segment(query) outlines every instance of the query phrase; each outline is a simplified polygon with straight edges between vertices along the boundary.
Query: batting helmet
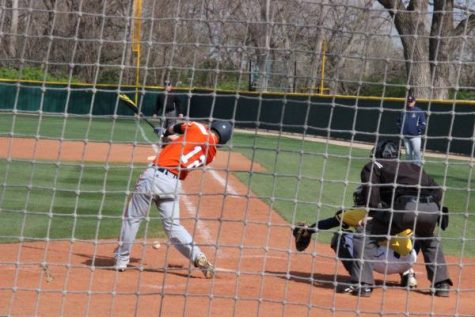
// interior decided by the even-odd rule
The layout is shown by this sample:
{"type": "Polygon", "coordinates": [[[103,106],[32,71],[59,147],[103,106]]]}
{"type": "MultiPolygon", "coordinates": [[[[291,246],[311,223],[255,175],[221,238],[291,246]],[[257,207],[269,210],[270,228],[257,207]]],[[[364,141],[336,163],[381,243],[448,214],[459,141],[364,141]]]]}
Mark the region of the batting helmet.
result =
{"type": "Polygon", "coordinates": [[[378,142],[378,144],[372,150],[370,155],[376,157],[374,158],[387,159],[395,159],[399,157],[399,148],[397,144],[393,141],[391,140],[382,140],[378,142]]]}
{"type": "Polygon", "coordinates": [[[219,137],[219,144],[224,144],[231,138],[232,132],[232,127],[230,123],[226,121],[213,121],[211,124],[210,129],[214,130],[218,135],[219,137]]]}

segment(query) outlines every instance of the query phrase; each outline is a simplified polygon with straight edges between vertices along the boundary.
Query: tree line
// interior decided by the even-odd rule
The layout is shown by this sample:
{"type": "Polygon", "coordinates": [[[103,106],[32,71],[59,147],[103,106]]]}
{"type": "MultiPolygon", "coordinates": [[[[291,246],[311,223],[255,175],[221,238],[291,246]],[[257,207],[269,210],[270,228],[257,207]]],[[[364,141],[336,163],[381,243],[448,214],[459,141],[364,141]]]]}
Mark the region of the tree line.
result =
{"type": "Polygon", "coordinates": [[[237,1],[225,0],[142,0],[140,57],[131,50],[135,21],[133,0],[0,0],[0,66],[7,69],[16,69],[19,79],[24,69],[39,68],[46,74],[60,75],[66,78],[94,83],[135,84],[138,78],[140,85],[161,85],[166,78],[181,86],[293,92],[394,96],[404,96],[410,90],[419,97],[445,99],[455,92],[473,91],[475,86],[475,42],[474,38],[475,18],[475,6],[459,0],[319,0],[241,0],[237,1]],[[138,77],[136,65],[140,65],[138,77]]]}

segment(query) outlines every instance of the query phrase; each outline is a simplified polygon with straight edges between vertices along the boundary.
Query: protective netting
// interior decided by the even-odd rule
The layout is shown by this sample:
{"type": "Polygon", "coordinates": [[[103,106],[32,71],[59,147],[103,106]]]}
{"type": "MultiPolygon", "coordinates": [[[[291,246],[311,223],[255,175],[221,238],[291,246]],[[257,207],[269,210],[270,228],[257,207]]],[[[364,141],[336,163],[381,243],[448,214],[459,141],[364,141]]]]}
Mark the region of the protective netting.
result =
{"type": "MultiPolygon", "coordinates": [[[[48,0],[0,0],[0,218],[0,316],[176,316],[382,316],[474,316],[475,289],[470,281],[475,269],[474,186],[475,97],[474,3],[454,0],[370,1],[356,0],[274,1],[48,0]],[[229,122],[235,130],[226,145],[219,146],[213,163],[203,167],[209,148],[195,158],[201,147],[176,152],[183,168],[199,167],[180,182],[170,167],[158,164],[171,140],[161,136],[168,124],[166,119],[195,122],[196,131],[206,136],[205,148],[212,138],[206,126],[217,121],[229,122]],[[298,252],[294,240],[302,235],[298,229],[310,230],[312,239],[298,252]],[[380,142],[389,139],[395,142],[394,148],[384,148],[380,142]],[[132,248],[123,247],[134,238],[134,229],[139,229],[132,248]],[[172,114],[164,105],[174,103],[177,108],[172,114]],[[417,221],[409,222],[403,215],[413,215],[417,221]],[[413,98],[418,111],[409,108],[413,98]]],[[[187,135],[184,127],[175,133],[187,135]]]]}

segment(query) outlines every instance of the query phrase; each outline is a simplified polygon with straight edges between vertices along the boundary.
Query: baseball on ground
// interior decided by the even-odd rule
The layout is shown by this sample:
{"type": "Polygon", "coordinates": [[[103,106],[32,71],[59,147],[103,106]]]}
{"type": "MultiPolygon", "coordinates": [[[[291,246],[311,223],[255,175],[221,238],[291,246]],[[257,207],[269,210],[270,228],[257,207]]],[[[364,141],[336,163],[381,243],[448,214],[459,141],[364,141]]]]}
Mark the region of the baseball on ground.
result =
{"type": "Polygon", "coordinates": [[[159,241],[155,241],[152,243],[152,247],[155,249],[159,249],[160,247],[161,246],[159,241]]]}

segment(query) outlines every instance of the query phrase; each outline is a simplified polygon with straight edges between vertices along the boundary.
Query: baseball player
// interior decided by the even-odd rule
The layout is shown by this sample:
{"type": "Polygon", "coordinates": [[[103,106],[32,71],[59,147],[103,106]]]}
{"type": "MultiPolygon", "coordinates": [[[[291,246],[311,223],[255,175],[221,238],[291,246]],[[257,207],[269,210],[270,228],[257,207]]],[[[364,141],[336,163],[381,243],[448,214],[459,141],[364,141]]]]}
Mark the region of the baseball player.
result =
{"type": "MultiPolygon", "coordinates": [[[[331,241],[331,247],[335,252],[350,275],[354,259],[353,245],[354,233],[349,227],[358,228],[362,228],[363,223],[367,220],[367,211],[363,208],[356,207],[338,211],[334,217],[327,218],[308,226],[301,222],[297,223],[297,227],[293,231],[297,251],[304,251],[308,246],[311,239],[311,235],[319,230],[326,230],[337,227],[341,227],[341,231],[335,232],[331,241]]],[[[406,287],[413,288],[417,287],[417,282],[414,271],[412,267],[417,258],[416,252],[412,246],[412,240],[401,239],[401,246],[394,246],[394,243],[380,243],[377,247],[377,251],[373,255],[372,261],[373,265],[372,269],[377,272],[384,274],[399,274],[401,278],[401,286],[406,287]]],[[[361,201],[362,185],[353,194],[355,206],[361,206],[361,201]]],[[[343,292],[350,292],[353,290],[351,286],[344,289],[343,292]]]]}
{"type": "Polygon", "coordinates": [[[232,127],[230,123],[225,121],[213,121],[210,126],[195,122],[189,122],[173,125],[166,130],[164,136],[170,139],[170,143],[166,145],[156,157],[152,164],[142,173],[137,182],[135,189],[125,209],[119,241],[119,245],[114,252],[116,261],[115,268],[119,271],[125,271],[129,262],[131,249],[141,222],[147,214],[151,202],[155,203],[159,211],[164,229],[170,241],[182,255],[188,258],[194,265],[202,271],[206,278],[211,278],[214,274],[214,268],[205,255],[194,242],[190,234],[180,223],[180,213],[178,195],[181,189],[180,181],[185,179],[191,170],[204,166],[212,162],[215,157],[218,145],[224,144],[230,139],[232,132],[232,127]]]}
{"type": "Polygon", "coordinates": [[[362,195],[370,211],[369,215],[372,219],[366,222],[364,229],[354,235],[353,242],[354,259],[363,259],[363,261],[354,261],[351,270],[351,280],[354,285],[351,293],[354,295],[367,297],[371,295],[374,280],[372,272],[374,265],[372,261],[378,251],[378,242],[386,236],[395,234],[410,227],[415,234],[415,251],[421,250],[423,254],[428,278],[432,284],[432,293],[437,296],[448,297],[452,282],[449,277],[445,259],[440,242],[433,234],[438,222],[444,230],[449,218],[441,211],[440,204],[442,196],[442,191],[439,185],[418,165],[411,162],[398,160],[399,154],[399,148],[393,141],[385,140],[379,142],[372,152],[373,159],[364,166],[361,172],[361,181],[363,185],[362,195]]]}

